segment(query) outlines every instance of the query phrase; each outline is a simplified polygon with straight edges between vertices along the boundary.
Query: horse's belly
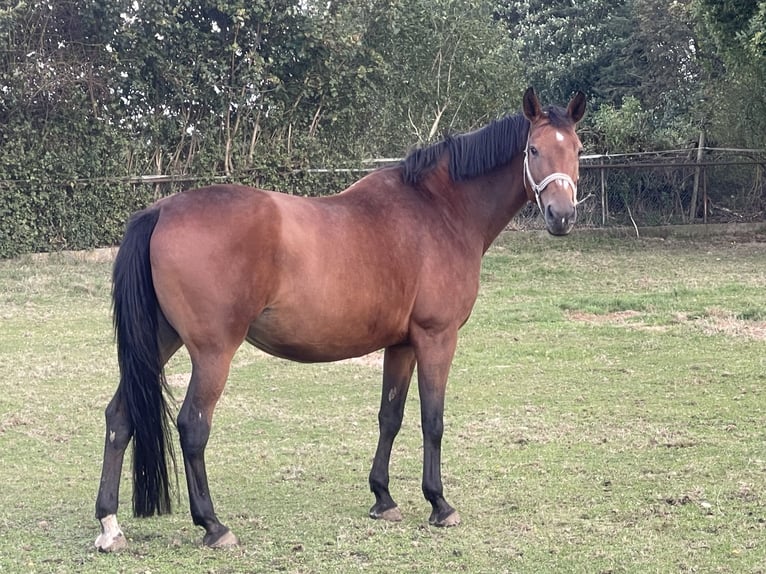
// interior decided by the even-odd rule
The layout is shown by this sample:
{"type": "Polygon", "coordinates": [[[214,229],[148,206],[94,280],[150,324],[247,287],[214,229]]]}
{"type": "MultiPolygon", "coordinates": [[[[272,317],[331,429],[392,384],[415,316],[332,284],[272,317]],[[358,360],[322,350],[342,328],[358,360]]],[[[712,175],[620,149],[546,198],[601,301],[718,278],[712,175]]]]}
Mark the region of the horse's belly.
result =
{"type": "Polygon", "coordinates": [[[345,317],[340,314],[335,315],[326,313],[314,314],[307,312],[296,315],[291,313],[284,314],[272,309],[266,309],[250,326],[247,337],[248,342],[273,355],[300,362],[326,362],[361,356],[382,348],[402,342],[406,336],[406,325],[398,325],[396,321],[384,319],[380,317],[345,317]]]}

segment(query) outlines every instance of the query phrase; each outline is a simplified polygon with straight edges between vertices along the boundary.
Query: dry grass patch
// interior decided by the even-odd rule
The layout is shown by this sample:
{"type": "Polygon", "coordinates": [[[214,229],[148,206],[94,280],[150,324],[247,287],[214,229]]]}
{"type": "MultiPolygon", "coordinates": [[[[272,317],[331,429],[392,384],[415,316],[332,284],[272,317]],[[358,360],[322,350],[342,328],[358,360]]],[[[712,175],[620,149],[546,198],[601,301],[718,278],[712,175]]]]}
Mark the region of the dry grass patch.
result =
{"type": "Polygon", "coordinates": [[[625,325],[636,326],[635,319],[643,315],[640,311],[630,310],[619,311],[601,314],[574,310],[569,310],[565,313],[568,320],[595,325],[625,325]]]}
{"type": "MultiPolygon", "coordinates": [[[[730,312],[719,309],[713,308],[708,310],[701,316],[679,311],[672,313],[671,321],[673,325],[683,325],[688,326],[708,336],[714,336],[721,335],[733,338],[744,338],[757,341],[766,341],[766,321],[743,319],[730,312]]],[[[667,331],[671,325],[665,324],[654,324],[650,322],[651,314],[633,310],[628,310],[605,313],[595,313],[568,309],[565,313],[566,318],[571,321],[597,326],[612,326],[643,330],[662,331],[667,331]]]]}
{"type": "Polygon", "coordinates": [[[745,338],[760,341],[766,340],[766,321],[741,319],[729,312],[718,309],[712,309],[708,311],[707,316],[694,319],[692,321],[705,335],[722,335],[737,338],[745,338]]]}

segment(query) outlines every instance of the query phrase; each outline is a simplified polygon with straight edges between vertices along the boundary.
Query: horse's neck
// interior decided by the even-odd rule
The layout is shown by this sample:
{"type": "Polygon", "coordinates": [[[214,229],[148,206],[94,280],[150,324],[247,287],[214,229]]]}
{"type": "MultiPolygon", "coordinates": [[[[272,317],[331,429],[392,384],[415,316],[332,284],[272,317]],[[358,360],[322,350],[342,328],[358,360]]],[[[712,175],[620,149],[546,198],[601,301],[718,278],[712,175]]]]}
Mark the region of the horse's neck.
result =
{"type": "Polygon", "coordinates": [[[524,185],[523,170],[523,157],[521,153],[508,164],[495,170],[489,174],[461,183],[459,188],[465,199],[469,216],[483,240],[483,250],[486,251],[494,240],[505,228],[514,216],[525,206],[528,201],[524,185]]]}
{"type": "Polygon", "coordinates": [[[514,215],[524,207],[528,200],[524,186],[523,165],[523,154],[519,154],[508,164],[494,170],[489,174],[457,182],[453,182],[449,174],[448,162],[444,157],[431,169],[427,176],[418,186],[421,193],[426,193],[434,199],[441,197],[436,203],[442,211],[443,221],[450,221],[450,227],[461,234],[461,240],[468,241],[473,237],[477,244],[481,243],[482,253],[486,251],[497,236],[503,231],[514,215]]]}

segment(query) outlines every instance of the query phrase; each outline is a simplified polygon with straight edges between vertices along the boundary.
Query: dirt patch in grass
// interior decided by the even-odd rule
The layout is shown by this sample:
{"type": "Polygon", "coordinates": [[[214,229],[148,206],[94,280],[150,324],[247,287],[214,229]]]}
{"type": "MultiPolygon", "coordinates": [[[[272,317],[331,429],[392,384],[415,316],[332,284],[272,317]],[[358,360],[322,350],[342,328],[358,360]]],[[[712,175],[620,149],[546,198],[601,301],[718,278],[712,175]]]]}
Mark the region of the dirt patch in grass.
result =
{"type": "Polygon", "coordinates": [[[649,324],[643,319],[647,314],[634,310],[623,310],[619,311],[601,314],[581,311],[567,311],[566,315],[568,319],[575,322],[584,323],[596,326],[619,326],[636,330],[660,332],[668,331],[669,327],[668,325],[649,324]]]}

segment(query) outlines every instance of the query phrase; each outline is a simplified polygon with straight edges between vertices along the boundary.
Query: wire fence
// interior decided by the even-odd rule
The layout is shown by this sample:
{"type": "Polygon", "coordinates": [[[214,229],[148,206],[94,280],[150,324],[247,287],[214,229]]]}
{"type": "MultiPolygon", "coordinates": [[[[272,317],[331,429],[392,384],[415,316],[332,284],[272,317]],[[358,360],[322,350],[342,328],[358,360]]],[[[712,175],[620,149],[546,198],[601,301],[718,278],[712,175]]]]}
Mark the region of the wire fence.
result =
{"type": "MultiPolygon", "coordinates": [[[[634,226],[643,227],[681,224],[754,222],[766,220],[766,150],[719,148],[694,149],[655,152],[585,156],[581,159],[578,192],[579,198],[590,197],[578,207],[578,224],[590,227],[634,226]]],[[[268,187],[271,182],[256,171],[225,176],[157,175],[75,180],[68,180],[65,185],[83,188],[106,182],[132,190],[133,194],[156,199],[186,189],[217,182],[236,182],[268,187]]],[[[338,192],[366,174],[382,166],[398,162],[398,158],[371,159],[356,167],[303,169],[281,174],[275,188],[284,192],[299,195],[323,195],[338,192]]],[[[513,227],[532,228],[542,226],[537,217],[535,206],[529,205],[514,219],[513,227]]],[[[10,185],[24,188],[26,182],[2,181],[0,188],[10,185]]]]}
{"type": "MultiPolygon", "coordinates": [[[[667,225],[710,223],[750,223],[766,221],[766,150],[704,148],[645,153],[587,156],[581,159],[579,197],[592,196],[578,207],[578,227],[647,227],[667,225]]],[[[118,242],[129,214],[156,199],[181,190],[217,182],[238,182],[299,195],[323,195],[340,191],[367,173],[383,165],[395,163],[398,159],[384,159],[342,168],[307,169],[276,172],[270,177],[256,171],[225,176],[164,175],[71,179],[64,181],[0,181],[0,258],[23,252],[84,248],[118,242]]],[[[515,229],[542,229],[544,225],[535,205],[529,204],[509,225],[515,229]]]]}
{"type": "MultiPolygon", "coordinates": [[[[751,223],[766,220],[766,149],[701,148],[625,154],[593,155],[584,156],[581,161],[578,194],[580,198],[590,197],[578,207],[578,225],[597,228],[630,226],[645,227],[707,223],[751,223]]],[[[534,205],[529,204],[510,224],[513,229],[540,229],[545,226],[534,205]]],[[[397,160],[374,160],[378,164],[397,160]]],[[[367,169],[354,170],[358,176],[367,169]]]]}
{"type": "Polygon", "coordinates": [[[766,150],[703,148],[691,150],[676,150],[646,153],[588,156],[583,158],[581,165],[580,195],[592,194],[592,198],[580,205],[579,224],[594,227],[626,226],[648,227],[653,226],[704,223],[740,223],[762,221],[766,212],[766,150]]]}

